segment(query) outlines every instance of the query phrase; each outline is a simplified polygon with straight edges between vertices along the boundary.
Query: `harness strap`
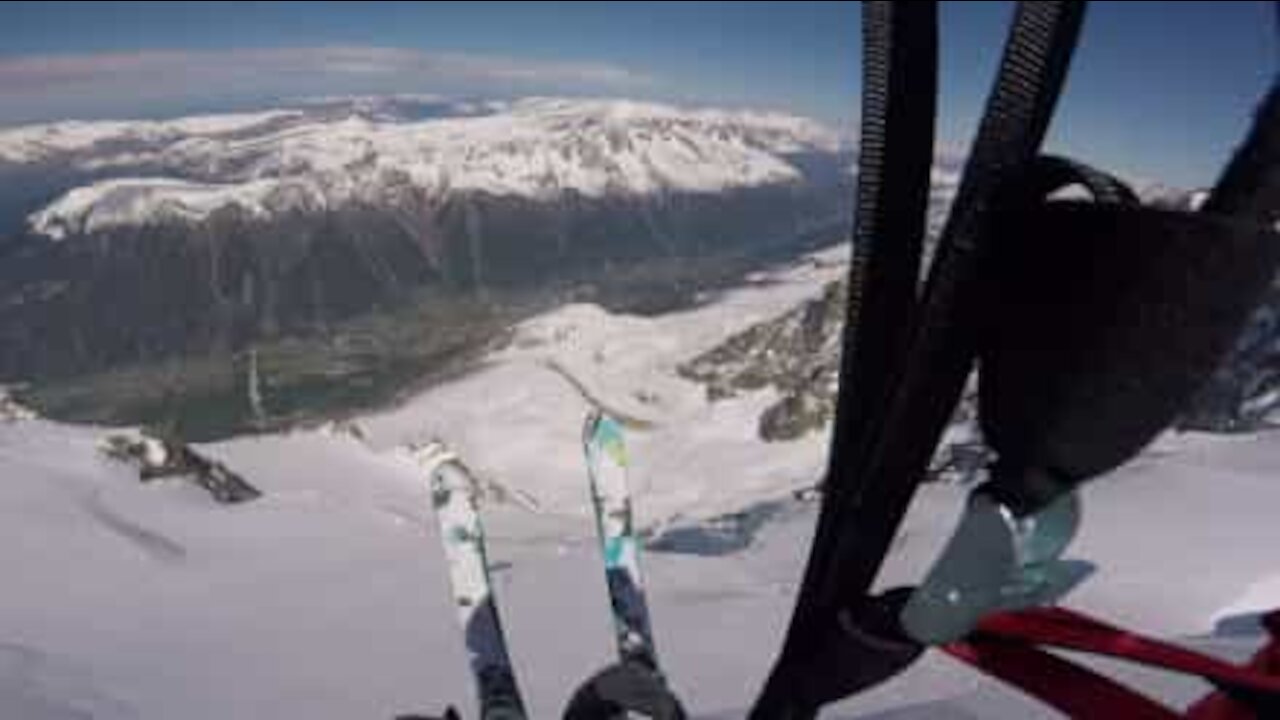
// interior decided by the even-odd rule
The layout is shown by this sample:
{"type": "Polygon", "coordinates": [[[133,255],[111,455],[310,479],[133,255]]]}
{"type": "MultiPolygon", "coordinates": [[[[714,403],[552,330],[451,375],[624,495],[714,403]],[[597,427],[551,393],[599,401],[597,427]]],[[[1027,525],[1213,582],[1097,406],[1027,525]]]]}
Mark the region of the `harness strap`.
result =
{"type": "Polygon", "coordinates": [[[1056,607],[991,614],[980,623],[978,630],[965,640],[942,647],[949,654],[990,675],[1023,690],[1073,717],[1158,718],[1188,717],[1197,720],[1225,720],[1238,717],[1271,717],[1280,707],[1280,610],[1263,619],[1273,638],[1247,665],[1234,665],[1204,654],[1112,626],[1077,611],[1056,607]],[[1128,687],[1046,651],[1050,647],[1112,657],[1155,668],[1201,677],[1220,689],[1193,706],[1186,715],[1178,714],[1128,687]]]}

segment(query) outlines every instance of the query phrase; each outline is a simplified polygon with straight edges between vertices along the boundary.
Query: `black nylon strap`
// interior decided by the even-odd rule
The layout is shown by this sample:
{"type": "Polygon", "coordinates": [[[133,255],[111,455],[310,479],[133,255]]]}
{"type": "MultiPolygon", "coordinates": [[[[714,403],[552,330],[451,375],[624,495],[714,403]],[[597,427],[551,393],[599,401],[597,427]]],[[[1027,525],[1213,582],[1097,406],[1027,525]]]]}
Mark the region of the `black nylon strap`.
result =
{"type": "MultiPolygon", "coordinates": [[[[890,378],[903,356],[917,299],[917,288],[926,217],[933,150],[936,91],[936,6],[932,3],[869,2],[864,4],[864,88],[859,153],[858,199],[849,280],[849,302],[842,339],[841,376],[818,537],[823,539],[836,529],[831,520],[842,499],[856,489],[859,446],[887,397],[890,378]]],[[[817,571],[828,563],[831,546],[820,540],[814,543],[810,569],[817,571]]]]}
{"type": "Polygon", "coordinates": [[[1228,166],[1201,211],[1214,214],[1227,215],[1254,220],[1273,226],[1280,222],[1280,80],[1273,83],[1258,112],[1249,135],[1228,166]]]}
{"type": "MultiPolygon", "coordinates": [[[[889,386],[893,389],[888,411],[852,427],[853,417],[837,417],[832,454],[833,464],[850,484],[830,487],[784,651],[750,717],[762,719],[811,718],[830,697],[817,690],[799,698],[788,688],[801,673],[824,672],[824,663],[813,656],[843,607],[858,603],[868,592],[972,366],[975,349],[970,322],[983,301],[981,268],[985,240],[993,220],[991,209],[1001,184],[1026,167],[1039,148],[1062,86],[1083,17],[1083,2],[1024,2],[1019,5],[998,75],[931,271],[919,320],[911,336],[904,369],[889,386]],[[855,426],[863,437],[850,437],[855,426]]],[[[841,387],[859,380],[842,373],[841,387]]],[[[836,683],[841,691],[849,692],[847,684],[836,683]]],[[[874,652],[863,659],[874,663],[874,652]]],[[[857,222],[881,222],[860,217],[857,222]]]]}
{"type": "Polygon", "coordinates": [[[1018,205],[1036,204],[1058,191],[1073,186],[1080,186],[1089,193],[1093,201],[1102,204],[1138,205],[1139,200],[1135,193],[1123,182],[1114,176],[1083,163],[1063,157],[1051,155],[1041,155],[1034,160],[1026,173],[1015,183],[1019,198],[1013,202],[1018,205]]]}
{"type": "Polygon", "coordinates": [[[885,386],[905,351],[911,316],[915,309],[930,190],[929,176],[933,158],[937,87],[936,10],[930,3],[914,3],[908,8],[886,2],[866,3],[863,22],[865,35],[864,86],[859,151],[859,177],[848,308],[842,341],[842,379],[836,410],[839,437],[833,441],[826,486],[829,496],[852,484],[846,441],[863,436],[887,393],[885,386]]]}
{"type": "Polygon", "coordinates": [[[937,14],[935,2],[864,2],[862,17],[863,45],[863,79],[857,200],[847,308],[842,343],[840,383],[822,507],[804,581],[780,659],[753,711],[753,718],[784,718],[799,700],[795,696],[795,674],[804,664],[791,661],[794,657],[815,654],[819,633],[812,621],[819,618],[812,591],[830,562],[831,536],[838,530],[833,513],[855,489],[858,448],[886,395],[890,371],[901,360],[916,299],[921,249],[923,242],[933,148],[936,93],[937,14]]]}

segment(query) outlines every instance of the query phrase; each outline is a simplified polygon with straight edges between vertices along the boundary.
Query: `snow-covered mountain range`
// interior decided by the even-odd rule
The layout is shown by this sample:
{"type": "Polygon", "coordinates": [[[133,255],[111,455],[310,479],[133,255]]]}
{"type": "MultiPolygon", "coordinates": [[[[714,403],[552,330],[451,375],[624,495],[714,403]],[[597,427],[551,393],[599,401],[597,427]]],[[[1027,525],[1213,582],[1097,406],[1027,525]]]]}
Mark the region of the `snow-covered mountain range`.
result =
{"type": "Polygon", "coordinates": [[[282,111],[149,122],[72,122],[0,131],[0,162],[21,163],[65,159],[81,170],[125,175],[73,188],[28,217],[33,230],[54,239],[168,218],[203,220],[218,209],[235,206],[257,218],[297,210],[331,209],[352,203],[397,205],[408,193],[439,202],[456,193],[471,192],[545,200],[571,193],[591,197],[682,192],[717,193],[730,189],[799,182],[805,175],[788,157],[838,152],[839,142],[835,134],[810,120],[779,114],[693,110],[629,101],[538,99],[484,105],[479,115],[470,104],[453,110],[459,116],[410,121],[389,118],[357,102],[345,118],[333,112],[282,111]]]}

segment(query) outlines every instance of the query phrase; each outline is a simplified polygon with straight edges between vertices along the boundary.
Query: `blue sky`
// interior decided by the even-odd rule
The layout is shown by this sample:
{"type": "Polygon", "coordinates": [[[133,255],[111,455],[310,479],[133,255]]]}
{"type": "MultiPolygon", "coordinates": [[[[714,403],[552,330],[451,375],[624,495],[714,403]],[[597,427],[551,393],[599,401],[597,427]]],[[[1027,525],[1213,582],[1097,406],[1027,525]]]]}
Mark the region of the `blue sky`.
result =
{"type": "MultiPolygon", "coordinates": [[[[353,93],[424,92],[470,97],[533,94],[615,95],[697,103],[775,108],[812,116],[846,130],[856,127],[859,41],[858,5],[852,2],[514,3],[51,3],[0,4],[0,124],[73,117],[149,116],[267,105],[291,97],[353,93]]],[[[1060,116],[1054,126],[1050,146],[1133,177],[1182,185],[1206,185],[1247,126],[1252,107],[1277,69],[1277,23],[1268,2],[1093,2],[1060,116]]],[[[1011,3],[944,3],[941,139],[946,145],[963,149],[990,84],[1011,3]]]]}

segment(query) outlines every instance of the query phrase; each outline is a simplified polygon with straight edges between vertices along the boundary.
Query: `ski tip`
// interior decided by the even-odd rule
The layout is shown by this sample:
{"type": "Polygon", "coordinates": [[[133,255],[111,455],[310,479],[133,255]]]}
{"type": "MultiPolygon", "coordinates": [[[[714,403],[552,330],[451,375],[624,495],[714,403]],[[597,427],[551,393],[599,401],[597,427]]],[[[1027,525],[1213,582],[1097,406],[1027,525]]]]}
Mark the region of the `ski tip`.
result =
{"type": "Polygon", "coordinates": [[[446,462],[458,462],[458,455],[442,441],[434,438],[425,442],[409,444],[406,448],[407,453],[413,462],[429,474],[433,472],[446,462]]]}
{"type": "Polygon", "coordinates": [[[593,410],[589,418],[588,426],[591,431],[589,437],[600,439],[621,439],[623,431],[623,423],[611,415],[601,410],[593,410]]]}

